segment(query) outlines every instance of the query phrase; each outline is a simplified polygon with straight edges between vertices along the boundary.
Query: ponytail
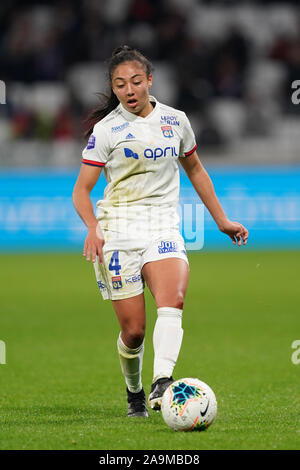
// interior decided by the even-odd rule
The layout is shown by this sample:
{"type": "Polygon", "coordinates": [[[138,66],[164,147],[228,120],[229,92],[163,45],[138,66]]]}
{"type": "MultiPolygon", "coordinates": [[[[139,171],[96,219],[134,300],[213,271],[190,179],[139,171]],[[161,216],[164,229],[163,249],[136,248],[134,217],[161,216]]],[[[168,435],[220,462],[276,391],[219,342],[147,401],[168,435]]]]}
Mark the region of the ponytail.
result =
{"type": "Polygon", "coordinates": [[[83,135],[87,140],[91,134],[96,123],[103,119],[107,115],[112,111],[119,105],[119,101],[115,94],[111,91],[110,97],[102,93],[96,93],[101,102],[100,106],[92,110],[85,121],[86,124],[87,122],[88,128],[83,135]]]}
{"type": "MultiPolygon", "coordinates": [[[[138,51],[128,46],[124,45],[114,49],[111,57],[108,62],[109,83],[111,84],[113,72],[117,66],[124,62],[133,61],[137,61],[142,64],[148,77],[153,72],[153,67],[150,61],[138,51]]],[[[89,128],[84,132],[84,137],[88,139],[92,132],[95,124],[101,120],[117,107],[119,105],[119,101],[117,97],[114,93],[110,84],[110,94],[106,95],[102,93],[97,93],[102,103],[90,113],[85,121],[89,128]]]]}

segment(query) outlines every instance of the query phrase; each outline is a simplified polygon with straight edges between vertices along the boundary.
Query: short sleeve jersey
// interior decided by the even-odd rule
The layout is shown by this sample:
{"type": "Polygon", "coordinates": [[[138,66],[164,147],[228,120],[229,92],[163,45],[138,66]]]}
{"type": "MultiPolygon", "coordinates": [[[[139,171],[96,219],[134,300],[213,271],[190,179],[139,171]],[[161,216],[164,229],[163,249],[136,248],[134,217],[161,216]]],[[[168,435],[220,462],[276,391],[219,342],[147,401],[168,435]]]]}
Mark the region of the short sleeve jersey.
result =
{"type": "Polygon", "coordinates": [[[179,178],[178,157],[186,157],[192,154],[197,147],[194,134],[189,121],[185,113],[158,102],[152,95],[149,100],[156,105],[151,113],[144,118],[127,111],[121,104],[103,119],[95,125],[86,147],[83,151],[82,160],[84,164],[103,167],[107,183],[104,193],[104,205],[114,207],[125,202],[130,206],[154,206],[177,208],[179,196],[179,178]]]}

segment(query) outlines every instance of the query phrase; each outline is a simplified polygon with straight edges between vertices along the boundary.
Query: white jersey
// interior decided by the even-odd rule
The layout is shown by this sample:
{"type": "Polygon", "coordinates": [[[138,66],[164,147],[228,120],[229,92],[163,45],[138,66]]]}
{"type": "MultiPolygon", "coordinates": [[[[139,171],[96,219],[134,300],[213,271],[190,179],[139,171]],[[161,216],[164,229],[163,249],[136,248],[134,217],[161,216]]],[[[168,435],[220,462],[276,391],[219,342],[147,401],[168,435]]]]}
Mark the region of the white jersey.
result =
{"type": "Polygon", "coordinates": [[[83,163],[90,165],[103,166],[107,184],[104,193],[104,199],[97,203],[97,217],[103,229],[123,232],[128,230],[128,221],[139,221],[144,228],[150,225],[161,230],[168,228],[178,227],[177,207],[179,198],[179,178],[178,157],[184,157],[192,154],[197,147],[194,134],[185,113],[158,102],[152,95],[150,101],[156,103],[153,111],[144,118],[136,115],[128,111],[120,104],[109,114],[95,125],[86,147],[83,152],[83,163]]]}

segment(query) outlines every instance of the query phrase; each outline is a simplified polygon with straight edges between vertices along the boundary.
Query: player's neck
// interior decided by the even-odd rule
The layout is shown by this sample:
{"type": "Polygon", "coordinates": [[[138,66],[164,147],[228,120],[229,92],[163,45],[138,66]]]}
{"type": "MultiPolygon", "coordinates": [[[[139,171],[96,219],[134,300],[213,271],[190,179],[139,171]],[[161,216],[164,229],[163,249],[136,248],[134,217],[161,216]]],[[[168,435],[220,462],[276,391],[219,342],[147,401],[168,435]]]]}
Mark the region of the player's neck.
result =
{"type": "Polygon", "coordinates": [[[149,99],[145,106],[138,115],[141,117],[145,118],[147,116],[153,111],[155,105],[152,104],[149,99]]]}

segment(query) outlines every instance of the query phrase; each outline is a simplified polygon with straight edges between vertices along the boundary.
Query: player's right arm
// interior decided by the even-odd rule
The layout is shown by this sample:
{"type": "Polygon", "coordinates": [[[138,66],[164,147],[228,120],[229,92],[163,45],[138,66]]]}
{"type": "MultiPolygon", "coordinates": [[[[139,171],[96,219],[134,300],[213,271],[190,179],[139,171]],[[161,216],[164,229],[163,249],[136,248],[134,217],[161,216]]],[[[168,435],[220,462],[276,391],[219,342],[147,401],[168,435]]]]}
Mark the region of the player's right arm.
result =
{"type": "Polygon", "coordinates": [[[73,204],[77,212],[87,227],[88,229],[88,233],[86,237],[83,251],[83,255],[86,257],[87,261],[95,262],[97,254],[101,264],[103,261],[103,257],[102,248],[104,244],[104,239],[103,234],[94,213],[92,202],[90,196],[91,191],[97,182],[103,167],[82,164],[77,180],[75,184],[72,196],[73,204]]]}

